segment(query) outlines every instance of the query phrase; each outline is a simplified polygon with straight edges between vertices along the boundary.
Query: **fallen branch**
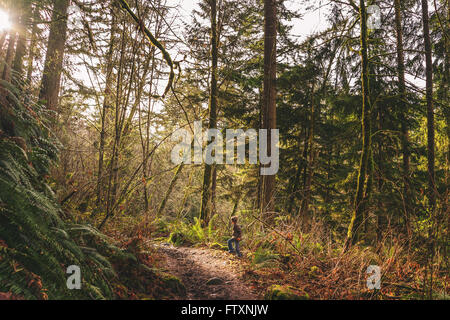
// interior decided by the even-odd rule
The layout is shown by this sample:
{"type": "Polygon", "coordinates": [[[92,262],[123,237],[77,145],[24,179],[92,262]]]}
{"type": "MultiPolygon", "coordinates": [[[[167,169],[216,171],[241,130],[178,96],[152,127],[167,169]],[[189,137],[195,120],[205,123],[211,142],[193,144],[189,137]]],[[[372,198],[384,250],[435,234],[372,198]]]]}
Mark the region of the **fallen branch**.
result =
{"type": "Polygon", "coordinates": [[[405,285],[406,284],[396,283],[388,283],[384,282],[383,285],[386,286],[392,286],[403,289],[409,290],[411,291],[422,292],[422,290],[409,286],[405,285]]]}

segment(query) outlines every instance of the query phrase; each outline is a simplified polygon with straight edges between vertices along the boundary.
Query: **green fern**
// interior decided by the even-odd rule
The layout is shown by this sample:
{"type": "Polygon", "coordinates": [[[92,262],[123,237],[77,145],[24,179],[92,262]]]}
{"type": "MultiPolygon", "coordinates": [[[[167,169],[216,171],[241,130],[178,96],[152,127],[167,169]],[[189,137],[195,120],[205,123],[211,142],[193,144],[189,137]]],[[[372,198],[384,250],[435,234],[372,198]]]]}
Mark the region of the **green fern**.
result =
{"type": "Polygon", "coordinates": [[[0,108],[14,126],[15,135],[7,134],[3,121],[0,130],[0,292],[9,292],[26,299],[104,299],[113,297],[110,282],[116,275],[110,262],[105,254],[117,254],[121,251],[108,244],[109,239],[89,226],[67,225],[59,216],[60,210],[52,191],[45,181],[45,177],[58,158],[59,143],[51,136],[46,124],[49,112],[39,105],[35,104],[24,105],[21,101],[32,101],[32,97],[23,98],[23,92],[12,84],[2,81],[0,85],[4,98],[0,108]],[[82,290],[68,290],[66,286],[66,268],[70,265],[78,265],[82,270],[83,283],[82,290]],[[95,246],[102,247],[98,251],[95,246]]]}

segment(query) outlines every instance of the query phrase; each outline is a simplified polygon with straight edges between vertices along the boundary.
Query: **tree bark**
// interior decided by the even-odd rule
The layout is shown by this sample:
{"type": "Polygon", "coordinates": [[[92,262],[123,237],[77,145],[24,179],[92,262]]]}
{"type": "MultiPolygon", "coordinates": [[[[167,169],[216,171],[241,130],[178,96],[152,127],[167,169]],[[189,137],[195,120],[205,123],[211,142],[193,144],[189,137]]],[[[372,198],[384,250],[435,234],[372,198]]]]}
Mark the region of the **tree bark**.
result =
{"type": "Polygon", "coordinates": [[[9,40],[5,58],[5,64],[2,73],[2,79],[6,81],[11,81],[11,66],[13,61],[15,45],[16,45],[17,35],[16,31],[11,31],[9,35],[9,40]]]}
{"type": "Polygon", "coordinates": [[[301,204],[300,216],[302,220],[302,224],[305,231],[308,227],[309,223],[309,205],[311,194],[312,181],[314,173],[315,148],[314,143],[315,116],[314,87],[314,81],[312,84],[310,101],[311,105],[310,114],[310,119],[308,139],[309,151],[309,156],[306,151],[305,158],[306,163],[305,170],[304,184],[303,195],[303,200],[301,204]]]}
{"type": "Polygon", "coordinates": [[[7,33],[8,32],[4,31],[1,33],[0,40],[0,57],[4,56],[3,55],[3,47],[6,39],[7,33]]]}
{"type": "MultiPolygon", "coordinates": [[[[428,193],[430,217],[432,222],[431,231],[429,235],[429,253],[427,265],[432,266],[435,253],[436,241],[437,215],[435,214],[436,204],[435,167],[435,140],[434,117],[433,94],[433,76],[432,53],[432,49],[430,37],[429,23],[428,2],[427,0],[422,0],[422,18],[425,54],[426,74],[426,94],[427,116],[427,158],[428,180],[428,193]]],[[[433,267],[430,267],[430,276],[428,281],[429,296],[431,299],[433,286],[433,267]]]]}
{"type": "MultiPolygon", "coordinates": [[[[443,100],[447,106],[444,110],[446,122],[447,132],[447,142],[446,165],[446,174],[445,181],[447,186],[444,197],[448,197],[449,196],[450,174],[450,109],[448,99],[450,76],[450,42],[449,37],[445,37],[445,64],[444,75],[445,75],[443,100]]],[[[450,32],[450,6],[447,6],[447,18],[446,23],[444,28],[449,36],[450,32]]],[[[449,212],[449,206],[448,201],[444,201],[444,206],[443,213],[449,212]]],[[[447,226],[450,226],[450,215],[447,214],[447,226]]],[[[447,228],[447,239],[449,239],[450,232],[450,228],[447,228]]]]}
{"type": "Polygon", "coordinates": [[[30,22],[32,10],[31,12],[31,4],[29,0],[22,0],[21,3],[19,23],[18,29],[19,33],[18,41],[17,43],[16,52],[12,68],[18,73],[20,77],[23,77],[23,60],[26,53],[26,43],[28,35],[28,29],[30,22]]]}
{"type": "Polygon", "coordinates": [[[434,118],[433,93],[433,77],[432,54],[429,26],[429,21],[428,4],[427,0],[422,0],[422,16],[425,52],[426,74],[426,93],[427,115],[427,157],[428,165],[427,163],[428,175],[428,193],[430,209],[433,211],[436,203],[435,188],[435,141],[434,118]]]}
{"type": "Polygon", "coordinates": [[[307,156],[308,140],[306,128],[302,127],[300,134],[298,138],[298,147],[300,150],[300,145],[304,135],[305,136],[304,147],[303,146],[302,156],[298,160],[295,176],[292,177],[289,182],[289,196],[287,202],[287,213],[292,214],[293,209],[297,195],[300,180],[302,172],[304,169],[306,161],[305,158],[307,156]]]}
{"type": "Polygon", "coordinates": [[[36,55],[35,51],[36,47],[38,30],[39,30],[37,21],[38,22],[40,19],[40,13],[39,9],[36,5],[34,8],[33,17],[33,26],[31,32],[30,46],[29,47],[28,58],[27,77],[26,77],[28,84],[31,84],[32,80],[33,68],[34,60],[36,55]]]}
{"type": "MultiPolygon", "coordinates": [[[[121,102],[123,102],[123,95],[122,97],[125,68],[125,57],[126,53],[125,48],[127,44],[127,40],[125,28],[123,28],[121,36],[121,41],[119,65],[117,75],[116,86],[114,128],[114,136],[112,152],[110,163],[110,168],[108,185],[107,208],[106,210],[107,216],[113,215],[112,209],[113,209],[117,199],[117,195],[119,187],[119,160],[123,125],[127,106],[121,102]]],[[[132,84],[132,78],[129,83],[132,84]]],[[[130,74],[134,74],[132,70],[130,74]]],[[[134,69],[134,62],[132,67],[134,69]]]]}
{"type": "Polygon", "coordinates": [[[166,192],[164,197],[158,209],[156,217],[158,218],[162,216],[161,215],[166,206],[167,202],[180,175],[184,166],[183,162],[179,165],[178,165],[177,169],[166,192]]]}
{"type": "Polygon", "coordinates": [[[394,0],[396,31],[397,54],[398,89],[400,101],[399,106],[400,110],[399,110],[401,125],[401,131],[402,133],[401,140],[403,159],[403,175],[405,210],[405,224],[407,233],[410,234],[411,230],[410,225],[411,195],[409,176],[410,176],[409,136],[408,125],[406,114],[408,114],[408,104],[406,100],[405,66],[404,57],[403,37],[402,24],[401,4],[400,0],[394,0]]]}
{"type": "MultiPolygon", "coordinates": [[[[210,0],[211,20],[211,62],[212,60],[211,69],[210,91],[209,112],[209,129],[217,128],[217,81],[218,61],[217,26],[217,0],[210,0]]],[[[211,210],[211,193],[212,165],[205,164],[203,179],[200,214],[200,220],[207,225],[211,210]]]]}
{"type": "Polygon", "coordinates": [[[360,0],[360,5],[359,9],[360,15],[360,21],[361,33],[360,37],[361,45],[361,50],[362,86],[362,129],[363,143],[358,175],[357,186],[353,213],[350,224],[348,228],[347,239],[343,249],[345,251],[358,240],[360,232],[361,225],[363,221],[365,206],[364,199],[367,181],[368,165],[369,160],[371,139],[370,134],[370,116],[369,85],[368,52],[367,33],[368,29],[367,24],[367,12],[364,0],[360,0]]]}
{"type": "MultiPolygon", "coordinates": [[[[267,139],[268,153],[271,154],[271,129],[276,129],[276,78],[277,62],[276,64],[277,52],[276,46],[277,38],[277,9],[275,0],[264,0],[264,7],[265,24],[264,29],[264,77],[263,100],[263,129],[268,130],[267,139]]],[[[262,214],[269,212],[273,212],[275,206],[274,195],[276,175],[267,175],[262,177],[262,199],[261,210],[262,214]]]]}
{"type": "Polygon", "coordinates": [[[48,41],[46,57],[45,59],[43,75],[41,83],[39,98],[44,102],[48,109],[55,111],[58,111],[58,100],[61,78],[63,64],[64,52],[67,35],[67,13],[70,1],[71,0],[54,0],[53,12],[48,41]]]}
{"type": "Polygon", "coordinates": [[[113,68],[114,62],[113,55],[115,47],[115,36],[116,30],[115,23],[116,23],[114,10],[112,7],[111,12],[111,19],[110,34],[109,47],[106,59],[106,77],[104,93],[104,97],[102,109],[101,114],[101,126],[99,146],[99,158],[98,162],[97,185],[97,189],[96,193],[97,197],[96,202],[96,207],[98,208],[101,202],[102,196],[102,186],[104,182],[103,172],[104,170],[104,160],[106,133],[106,127],[108,109],[112,109],[113,102],[111,89],[114,81],[113,68]]]}
{"type": "Polygon", "coordinates": [[[217,165],[214,165],[212,170],[212,174],[211,193],[211,207],[210,220],[216,213],[216,200],[217,180],[217,165]]]}

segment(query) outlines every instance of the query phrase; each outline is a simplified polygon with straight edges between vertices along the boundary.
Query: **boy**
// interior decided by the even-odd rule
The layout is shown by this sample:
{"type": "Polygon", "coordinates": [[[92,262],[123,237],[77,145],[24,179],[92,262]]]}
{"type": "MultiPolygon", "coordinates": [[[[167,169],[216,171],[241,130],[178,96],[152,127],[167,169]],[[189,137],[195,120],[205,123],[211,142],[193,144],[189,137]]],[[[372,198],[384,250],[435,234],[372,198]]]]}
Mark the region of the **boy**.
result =
{"type": "Polygon", "coordinates": [[[228,244],[229,252],[232,253],[236,253],[238,257],[242,257],[242,255],[239,249],[239,242],[241,241],[241,237],[242,233],[241,229],[237,224],[238,217],[234,216],[231,219],[231,220],[233,227],[233,234],[232,238],[228,240],[228,244]],[[235,251],[233,248],[233,241],[235,244],[235,251]]]}

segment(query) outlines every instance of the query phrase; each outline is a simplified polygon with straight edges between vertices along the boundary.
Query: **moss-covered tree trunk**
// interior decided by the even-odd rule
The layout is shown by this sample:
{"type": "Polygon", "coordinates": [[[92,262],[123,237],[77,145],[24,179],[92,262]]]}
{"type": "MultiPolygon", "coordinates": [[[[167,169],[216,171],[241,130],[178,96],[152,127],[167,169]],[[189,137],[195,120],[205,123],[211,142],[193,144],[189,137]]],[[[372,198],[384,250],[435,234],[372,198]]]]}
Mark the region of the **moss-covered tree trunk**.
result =
{"type": "Polygon", "coordinates": [[[184,194],[182,202],[178,210],[177,214],[177,218],[180,219],[182,215],[187,202],[188,198],[192,192],[192,187],[193,173],[192,169],[189,174],[189,176],[187,184],[185,188],[184,189],[184,194]]]}
{"type": "MultiPolygon", "coordinates": [[[[448,187],[450,184],[450,113],[449,100],[448,94],[450,89],[449,85],[450,79],[450,6],[447,6],[447,18],[446,23],[444,27],[446,31],[449,36],[445,38],[445,54],[444,77],[444,92],[443,96],[444,106],[444,110],[446,125],[447,142],[446,159],[446,172],[445,183],[447,186],[445,193],[448,196],[448,187]]],[[[449,205],[447,200],[444,204],[444,208],[443,212],[449,212],[449,205]]],[[[447,225],[450,225],[450,215],[447,215],[447,225]]],[[[450,233],[450,228],[447,228],[447,240],[450,233]]]]}
{"type": "Polygon", "coordinates": [[[104,182],[104,159],[107,123],[107,118],[108,110],[112,108],[113,104],[112,93],[111,89],[114,81],[113,72],[113,68],[114,64],[113,55],[115,47],[115,37],[116,29],[115,25],[116,21],[113,6],[110,11],[111,13],[110,35],[108,52],[106,58],[106,78],[104,92],[104,98],[101,113],[101,127],[100,134],[98,167],[97,178],[96,201],[96,207],[99,207],[103,196],[102,189],[104,182]]]}
{"type": "Polygon", "coordinates": [[[410,173],[409,140],[409,136],[407,116],[408,112],[408,104],[406,100],[405,66],[404,57],[402,22],[401,4],[400,0],[394,0],[396,31],[397,53],[397,63],[398,83],[399,97],[400,101],[399,106],[400,110],[399,110],[401,125],[401,129],[402,133],[401,140],[403,160],[402,167],[403,165],[403,185],[405,206],[404,207],[405,212],[406,230],[408,234],[411,232],[410,224],[411,194],[409,177],[410,173]]]}
{"type": "MultiPolygon", "coordinates": [[[[217,81],[218,59],[217,32],[217,0],[209,0],[210,5],[211,35],[211,69],[210,88],[209,111],[209,129],[217,128],[217,81]]],[[[200,220],[206,223],[209,218],[211,211],[211,186],[213,165],[205,164],[201,199],[200,216],[200,220]]]]}
{"type": "Polygon", "coordinates": [[[3,46],[6,40],[7,33],[6,31],[2,31],[0,38],[0,56],[3,56],[3,46]]]}
{"type": "Polygon", "coordinates": [[[432,53],[429,25],[428,0],[422,0],[422,14],[423,32],[425,53],[426,77],[426,94],[427,116],[427,157],[428,189],[429,209],[432,226],[429,235],[428,242],[428,248],[429,252],[427,264],[429,275],[426,280],[429,298],[431,299],[433,290],[433,262],[435,255],[437,227],[436,200],[435,169],[435,139],[434,116],[433,93],[433,76],[432,53]]]}
{"type": "Polygon", "coordinates": [[[364,0],[360,0],[360,5],[359,9],[360,15],[360,21],[361,33],[360,37],[361,47],[360,56],[361,54],[362,86],[362,136],[363,142],[358,175],[357,182],[356,196],[355,197],[353,213],[350,224],[348,228],[347,239],[344,248],[345,251],[358,240],[360,233],[364,215],[365,207],[365,192],[367,180],[371,141],[370,132],[370,112],[369,89],[369,69],[367,33],[368,33],[367,20],[367,12],[364,0]]]}
{"type": "Polygon", "coordinates": [[[212,174],[211,193],[211,209],[210,218],[212,218],[216,213],[216,201],[217,181],[217,165],[213,165],[212,174]]]}
{"type": "Polygon", "coordinates": [[[11,66],[13,61],[14,55],[14,50],[17,38],[17,34],[15,31],[11,31],[9,35],[8,46],[7,45],[6,55],[4,60],[5,62],[2,73],[2,79],[6,81],[10,81],[11,79],[11,66]]]}
{"type": "Polygon", "coordinates": [[[433,211],[436,203],[435,186],[435,140],[434,117],[433,94],[433,75],[432,54],[432,50],[430,37],[429,22],[428,4],[427,0],[422,0],[422,14],[423,32],[425,52],[426,76],[426,94],[427,116],[427,153],[428,185],[428,193],[430,209],[433,211]]]}
{"type": "Polygon", "coordinates": [[[315,133],[315,122],[316,114],[314,96],[315,95],[314,88],[315,84],[312,82],[310,102],[311,106],[310,111],[309,132],[307,145],[309,145],[309,155],[306,151],[304,155],[306,163],[305,168],[304,186],[303,193],[303,198],[300,211],[300,216],[304,230],[308,229],[309,223],[309,207],[311,195],[311,191],[312,183],[314,172],[315,150],[315,141],[314,137],[315,133]]]}
{"type": "Polygon", "coordinates": [[[300,150],[300,145],[302,140],[305,140],[303,149],[302,153],[302,157],[299,157],[296,169],[295,175],[291,177],[288,187],[289,187],[289,196],[287,200],[287,203],[285,207],[287,213],[293,214],[293,210],[296,198],[297,198],[297,194],[301,176],[303,170],[305,165],[305,161],[304,160],[306,156],[307,152],[307,142],[308,140],[306,132],[306,128],[302,127],[302,128],[299,134],[298,141],[299,152],[300,150]],[[305,136],[305,138],[302,137],[305,136]]]}
{"type": "Polygon", "coordinates": [[[17,44],[16,51],[13,63],[13,70],[15,70],[20,77],[24,77],[23,70],[23,60],[25,56],[27,47],[26,44],[28,37],[28,30],[32,13],[30,0],[22,0],[20,3],[20,15],[18,27],[19,33],[17,44]]]}
{"type": "MultiPolygon", "coordinates": [[[[275,0],[264,0],[264,7],[265,24],[264,29],[264,76],[262,124],[262,128],[267,130],[267,148],[269,156],[272,152],[271,147],[271,129],[276,129],[276,71],[277,65],[276,61],[277,57],[277,8],[275,0]]],[[[274,200],[275,182],[276,175],[266,175],[262,177],[262,194],[261,213],[273,212],[275,204],[274,200]]]]}
{"type": "Polygon", "coordinates": [[[39,31],[38,24],[37,22],[40,21],[40,14],[39,7],[34,5],[33,12],[32,25],[30,43],[28,51],[28,58],[27,74],[26,78],[28,83],[31,84],[32,80],[32,77],[34,69],[34,61],[36,56],[37,36],[39,31]]]}
{"type": "Polygon", "coordinates": [[[232,211],[231,216],[234,216],[236,214],[239,207],[240,202],[242,198],[244,192],[241,190],[240,189],[236,196],[236,199],[235,199],[232,211]]]}
{"type": "Polygon", "coordinates": [[[118,68],[117,72],[115,100],[114,123],[114,135],[111,158],[109,162],[108,185],[106,200],[106,215],[99,227],[100,230],[108,218],[112,216],[117,198],[118,189],[119,187],[119,161],[121,141],[121,136],[123,125],[123,118],[126,106],[123,106],[123,81],[125,53],[125,47],[127,44],[127,39],[124,24],[123,27],[120,39],[120,55],[118,68]]]}
{"type": "Polygon", "coordinates": [[[51,110],[57,111],[58,107],[58,100],[63,63],[65,45],[67,36],[67,14],[70,0],[54,0],[52,20],[49,35],[45,61],[39,96],[40,100],[44,101],[47,107],[51,110]]]}
{"type": "Polygon", "coordinates": [[[172,179],[168,188],[162,201],[161,202],[157,212],[157,217],[158,219],[161,215],[166,206],[167,202],[180,175],[184,166],[183,162],[182,164],[178,165],[177,169],[172,179]]]}

